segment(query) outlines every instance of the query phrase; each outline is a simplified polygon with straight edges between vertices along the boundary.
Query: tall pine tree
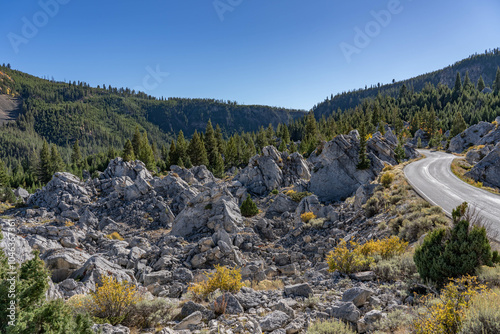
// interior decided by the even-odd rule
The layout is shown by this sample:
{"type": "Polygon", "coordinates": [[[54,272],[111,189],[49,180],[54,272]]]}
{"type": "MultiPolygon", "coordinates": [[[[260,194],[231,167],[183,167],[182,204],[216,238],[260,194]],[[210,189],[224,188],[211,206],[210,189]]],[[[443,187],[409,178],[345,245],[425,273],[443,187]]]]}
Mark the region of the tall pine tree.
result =
{"type": "Polygon", "coordinates": [[[482,91],[486,88],[485,83],[482,77],[482,75],[481,75],[478,80],[477,87],[478,91],[482,91]]]}
{"type": "Polygon", "coordinates": [[[79,140],[77,139],[74,144],[72,149],[71,160],[72,165],[77,168],[81,168],[83,164],[83,157],[80,150],[79,144],[79,140]]]}
{"type": "Polygon", "coordinates": [[[52,175],[57,172],[61,172],[65,170],[65,165],[63,160],[55,144],[51,144],[50,163],[50,175],[52,175]]]}
{"type": "Polygon", "coordinates": [[[208,162],[207,153],[204,145],[196,129],[189,143],[188,148],[188,154],[190,158],[191,163],[195,166],[199,166],[201,165],[208,166],[208,162]]]}
{"type": "Polygon", "coordinates": [[[129,140],[131,139],[127,139],[127,140],[125,143],[123,153],[123,160],[126,161],[134,161],[135,159],[134,149],[131,141],[129,140]]]}
{"type": "Polygon", "coordinates": [[[149,170],[154,171],[155,171],[156,165],[153,151],[148,139],[147,134],[148,133],[144,132],[141,139],[139,153],[140,151],[139,160],[140,160],[144,163],[149,170]]]}
{"type": "Polygon", "coordinates": [[[496,78],[495,76],[494,87],[494,94],[498,96],[500,93],[500,67],[497,67],[496,78]]]}
{"type": "Polygon", "coordinates": [[[370,160],[368,159],[366,151],[367,147],[367,141],[366,122],[364,118],[361,121],[359,129],[360,142],[359,153],[358,163],[357,168],[360,169],[366,169],[370,167],[370,160]]]}
{"type": "Polygon", "coordinates": [[[50,148],[46,140],[44,139],[40,153],[39,157],[38,170],[38,175],[39,181],[43,183],[47,183],[50,179],[52,177],[51,170],[51,155],[50,148]]]}

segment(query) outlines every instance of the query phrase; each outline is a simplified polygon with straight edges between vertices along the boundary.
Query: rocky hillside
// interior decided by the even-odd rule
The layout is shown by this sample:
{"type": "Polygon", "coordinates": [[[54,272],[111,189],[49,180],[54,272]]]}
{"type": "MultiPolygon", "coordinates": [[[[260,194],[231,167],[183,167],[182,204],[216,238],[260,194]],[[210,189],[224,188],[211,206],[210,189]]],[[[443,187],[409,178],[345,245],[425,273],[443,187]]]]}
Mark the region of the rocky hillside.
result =
{"type": "MultiPolygon", "coordinates": [[[[82,180],[68,173],[56,173],[44,188],[30,196],[18,189],[17,193],[27,197],[27,207],[7,211],[0,220],[4,235],[14,238],[19,263],[32,257],[31,250],[38,250],[52,276],[48,298],[70,298],[76,295],[88,295],[108,276],[135,283],[151,298],[167,299],[178,306],[176,318],[163,321],[161,333],[173,333],[177,330],[202,330],[208,333],[301,333],[314,321],[331,317],[344,320],[360,333],[369,332],[389,312],[405,308],[410,301],[403,286],[383,287],[374,272],[365,272],[346,277],[337,272],[330,273],[324,257],[341,239],[367,240],[387,234],[387,230],[374,228],[390,214],[381,209],[368,215],[362,206],[372,196],[383,194],[383,190],[376,191],[376,180],[381,170],[395,164],[394,151],[398,141],[388,128],[384,137],[378,132],[369,140],[367,150],[372,165],[366,170],[356,170],[360,140],[356,130],[325,143],[307,161],[299,154],[281,153],[271,146],[265,148],[262,155],[253,157],[247,166],[231,178],[217,179],[204,166],[187,169],[174,166],[168,175],[154,178],[141,161],[125,162],[120,158],[111,161],[105,172],[93,179],[82,180]],[[203,278],[216,265],[241,268],[242,280],[250,282],[238,292],[224,296],[225,314],[217,315],[216,304],[193,301],[187,287],[203,278]],[[240,207],[249,194],[254,197],[260,212],[252,217],[243,217],[240,207]],[[14,236],[6,232],[13,223],[16,227],[14,236]],[[275,286],[267,289],[258,288],[260,283],[275,286]],[[307,213],[315,215],[311,221],[302,217],[307,213]],[[349,201],[338,201],[350,197],[349,201]]],[[[94,325],[108,333],[130,333],[125,326],[94,325]]],[[[411,148],[406,146],[408,158],[414,158],[419,154],[411,148]]],[[[398,193],[407,186],[394,187],[398,193]]]]}

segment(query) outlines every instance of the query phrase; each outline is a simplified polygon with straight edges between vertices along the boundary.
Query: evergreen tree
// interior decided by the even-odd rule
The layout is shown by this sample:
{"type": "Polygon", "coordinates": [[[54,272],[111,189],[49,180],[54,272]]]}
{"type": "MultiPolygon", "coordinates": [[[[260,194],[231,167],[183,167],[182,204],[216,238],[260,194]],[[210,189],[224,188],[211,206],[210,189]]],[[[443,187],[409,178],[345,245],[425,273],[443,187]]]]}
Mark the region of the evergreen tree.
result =
{"type": "Polygon", "coordinates": [[[395,154],[395,158],[398,163],[400,163],[404,161],[405,157],[405,152],[403,147],[401,143],[402,141],[400,137],[398,140],[398,143],[395,149],[394,150],[395,154]]]}
{"type": "Polygon", "coordinates": [[[127,139],[127,140],[125,143],[123,153],[123,160],[126,161],[134,161],[135,159],[134,149],[131,141],[129,140],[131,139],[127,139]]]}
{"type": "Polygon", "coordinates": [[[435,111],[433,106],[431,104],[431,107],[429,111],[426,116],[427,121],[426,122],[426,132],[432,137],[437,130],[436,118],[437,118],[435,111]]]}
{"type": "Polygon", "coordinates": [[[462,84],[460,74],[461,73],[457,72],[455,83],[453,90],[453,98],[456,99],[461,95],[462,91],[462,84]]]}
{"type": "Polygon", "coordinates": [[[140,132],[138,126],[136,126],[132,141],[132,145],[134,150],[134,154],[137,158],[140,157],[142,152],[140,152],[141,143],[142,137],[140,132]]]}
{"type": "Polygon", "coordinates": [[[176,153],[179,159],[182,159],[185,166],[188,156],[187,150],[188,148],[188,144],[186,140],[185,139],[184,134],[182,130],[180,130],[177,137],[176,148],[176,153]]]}
{"type": "Polygon", "coordinates": [[[271,123],[270,123],[267,128],[266,131],[266,137],[268,145],[273,145],[275,137],[275,132],[273,127],[271,123]]]}
{"type": "Polygon", "coordinates": [[[286,145],[284,140],[281,140],[280,144],[278,148],[279,151],[281,152],[285,152],[287,149],[287,145],[286,145]]]}
{"type": "MultiPolygon", "coordinates": [[[[46,301],[45,295],[48,288],[49,275],[44,263],[39,257],[36,251],[33,258],[13,268],[9,265],[3,252],[0,249],[0,333],[14,333],[25,334],[60,333],[93,334],[91,327],[92,323],[87,315],[75,315],[73,311],[61,300],[46,301]],[[10,313],[9,307],[11,302],[10,287],[12,282],[8,280],[13,276],[10,272],[15,272],[17,279],[15,282],[16,305],[16,320],[14,326],[9,326],[7,315],[10,313]]],[[[0,232],[0,240],[2,236],[0,232]]]]}
{"type": "Polygon", "coordinates": [[[204,145],[196,129],[192,138],[189,143],[188,148],[188,153],[190,160],[194,166],[199,166],[201,165],[208,166],[208,159],[206,150],[204,145]]]}
{"type": "Polygon", "coordinates": [[[360,141],[359,154],[357,169],[366,169],[370,167],[370,160],[368,159],[366,151],[367,147],[367,137],[365,120],[363,119],[362,118],[359,130],[360,141]]]}
{"type": "Polygon", "coordinates": [[[482,75],[481,75],[478,80],[477,87],[478,91],[482,91],[486,88],[485,83],[482,77],[482,75]]]}
{"type": "Polygon", "coordinates": [[[156,165],[153,151],[148,139],[147,134],[148,133],[144,132],[141,139],[139,149],[140,154],[138,158],[144,163],[149,170],[154,171],[156,167],[156,165]]]}
{"type": "Polygon", "coordinates": [[[207,124],[205,133],[204,142],[206,150],[209,163],[209,164],[208,168],[213,171],[217,163],[218,150],[217,143],[214,130],[211,121],[209,120],[207,124]]]}
{"type": "Polygon", "coordinates": [[[215,177],[221,178],[225,176],[224,161],[222,155],[219,153],[218,152],[216,159],[215,165],[212,171],[215,177]]]}
{"type": "Polygon", "coordinates": [[[316,120],[313,112],[309,112],[306,118],[306,124],[305,129],[304,138],[312,140],[316,143],[317,143],[319,139],[318,136],[318,128],[316,120]]]}
{"type": "Polygon", "coordinates": [[[259,152],[261,152],[263,148],[269,145],[268,138],[266,134],[266,132],[262,126],[261,126],[258,133],[257,134],[256,143],[258,147],[259,152]]]}
{"type": "Polygon", "coordinates": [[[168,168],[173,165],[178,165],[179,156],[178,155],[175,143],[176,142],[172,140],[170,147],[167,162],[166,160],[167,168],[168,168]]]}
{"type": "Polygon", "coordinates": [[[291,141],[289,151],[290,153],[294,153],[297,152],[297,146],[294,141],[291,141]]]}
{"type": "Polygon", "coordinates": [[[50,180],[52,176],[51,171],[51,155],[49,146],[46,140],[44,139],[40,153],[39,158],[38,173],[38,177],[41,183],[46,183],[50,180]]]}
{"type": "Polygon", "coordinates": [[[467,125],[463,117],[461,112],[457,111],[454,116],[451,129],[450,132],[451,137],[454,137],[464,131],[467,127],[467,125]]]}
{"type": "Polygon", "coordinates": [[[7,173],[7,169],[3,161],[1,159],[0,162],[0,187],[8,187],[9,185],[9,178],[7,173]]]}
{"type": "Polygon", "coordinates": [[[57,172],[63,172],[65,168],[65,164],[55,144],[52,144],[51,147],[50,162],[50,166],[51,170],[50,171],[50,175],[52,175],[57,172]]]}
{"type": "Polygon", "coordinates": [[[245,217],[250,217],[254,216],[259,213],[259,210],[257,206],[253,201],[250,196],[249,194],[246,199],[243,202],[240,209],[241,209],[241,214],[245,217]]]}
{"type": "Polygon", "coordinates": [[[77,168],[81,168],[83,164],[83,157],[80,150],[79,144],[79,140],[77,139],[74,144],[72,150],[71,159],[71,163],[77,168]]]}
{"type": "Polygon", "coordinates": [[[460,74],[461,73],[457,72],[456,79],[454,87],[454,91],[456,91],[461,92],[462,90],[462,83],[461,79],[460,74]]]}
{"type": "Polygon", "coordinates": [[[224,156],[225,155],[226,143],[223,138],[222,131],[218,123],[216,126],[215,133],[215,137],[216,139],[218,152],[224,156]]]}
{"type": "Polygon", "coordinates": [[[467,203],[464,203],[452,211],[453,221],[453,227],[449,234],[443,229],[435,230],[426,236],[422,245],[417,247],[414,254],[414,260],[420,275],[424,279],[429,279],[441,284],[445,282],[449,278],[459,277],[465,275],[473,275],[477,269],[482,265],[493,265],[493,259],[498,259],[498,253],[492,253],[488,238],[487,238],[485,228],[474,226],[470,229],[470,222],[467,217],[467,203]]]}
{"type": "Polygon", "coordinates": [[[281,128],[282,129],[280,137],[286,146],[290,141],[290,135],[288,127],[285,123],[281,128]]]}
{"type": "Polygon", "coordinates": [[[228,168],[239,165],[238,158],[238,149],[237,140],[234,135],[229,140],[226,146],[226,150],[225,159],[226,167],[228,168]]]}
{"type": "Polygon", "coordinates": [[[496,75],[494,83],[494,94],[498,96],[500,93],[500,67],[497,67],[496,75]]]}
{"type": "Polygon", "coordinates": [[[466,91],[469,91],[473,86],[471,81],[469,77],[469,73],[467,70],[465,76],[464,80],[463,87],[466,91]]]}

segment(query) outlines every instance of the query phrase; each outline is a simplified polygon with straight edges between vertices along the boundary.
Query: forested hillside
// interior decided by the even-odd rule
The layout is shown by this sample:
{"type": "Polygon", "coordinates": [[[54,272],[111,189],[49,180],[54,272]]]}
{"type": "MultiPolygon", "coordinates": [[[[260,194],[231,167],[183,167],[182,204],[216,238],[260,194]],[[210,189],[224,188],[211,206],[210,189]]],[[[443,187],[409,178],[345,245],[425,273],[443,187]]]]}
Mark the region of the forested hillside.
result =
{"type": "Polygon", "coordinates": [[[10,65],[2,65],[0,69],[0,93],[5,101],[12,99],[19,101],[19,110],[12,111],[12,103],[1,103],[0,110],[1,120],[12,120],[12,115],[20,114],[16,121],[0,127],[0,157],[11,170],[22,170],[33,169],[41,150],[44,138],[49,144],[55,144],[65,163],[70,163],[73,144],[78,140],[81,152],[85,157],[93,155],[88,162],[90,169],[98,169],[116,149],[121,152],[127,139],[131,139],[137,127],[141,133],[145,132],[150,143],[157,149],[155,153],[160,157],[159,149],[168,145],[181,129],[188,138],[196,131],[204,131],[210,119],[215,126],[220,126],[221,134],[227,139],[231,134],[247,131],[256,131],[262,126],[267,127],[270,123],[275,127],[280,123],[286,123],[305,114],[305,111],[263,106],[249,106],[239,105],[235,102],[209,99],[184,99],[178,98],[160,99],[125,88],[106,86],[90,87],[86,82],[58,82],[42,79],[10,68],[10,65]],[[7,105],[11,108],[4,111],[2,105],[7,105]]]}
{"type": "Polygon", "coordinates": [[[475,84],[479,83],[481,76],[484,87],[493,87],[496,69],[500,64],[500,49],[497,48],[481,54],[476,54],[469,57],[445,68],[418,76],[410,79],[383,85],[379,83],[358,90],[343,92],[334,96],[332,95],[317,105],[312,108],[317,117],[326,116],[339,109],[343,110],[353,108],[361,103],[365,98],[374,98],[378,95],[388,95],[392,97],[397,97],[403,85],[410,91],[421,92],[428,83],[436,87],[440,84],[453,88],[457,71],[463,79],[468,72],[471,81],[475,84]]]}

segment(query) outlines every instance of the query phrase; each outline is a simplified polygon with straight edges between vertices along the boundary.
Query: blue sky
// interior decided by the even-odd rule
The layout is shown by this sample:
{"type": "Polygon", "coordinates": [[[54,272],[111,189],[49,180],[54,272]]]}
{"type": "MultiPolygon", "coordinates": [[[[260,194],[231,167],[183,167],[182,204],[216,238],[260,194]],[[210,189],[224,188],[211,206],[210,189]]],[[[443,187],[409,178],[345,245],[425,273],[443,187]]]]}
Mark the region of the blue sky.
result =
{"type": "Polygon", "coordinates": [[[12,67],[35,75],[53,77],[57,80],[85,81],[94,86],[105,84],[119,87],[142,88],[149,94],[160,97],[205,97],[236,101],[248,104],[261,104],[293,108],[308,109],[329,95],[374,84],[404,79],[444,67],[470,55],[500,46],[500,3],[496,0],[454,1],[406,0],[307,1],[289,0],[158,0],[132,1],[24,0],[4,2],[0,14],[0,63],[10,63],[12,67]]]}

